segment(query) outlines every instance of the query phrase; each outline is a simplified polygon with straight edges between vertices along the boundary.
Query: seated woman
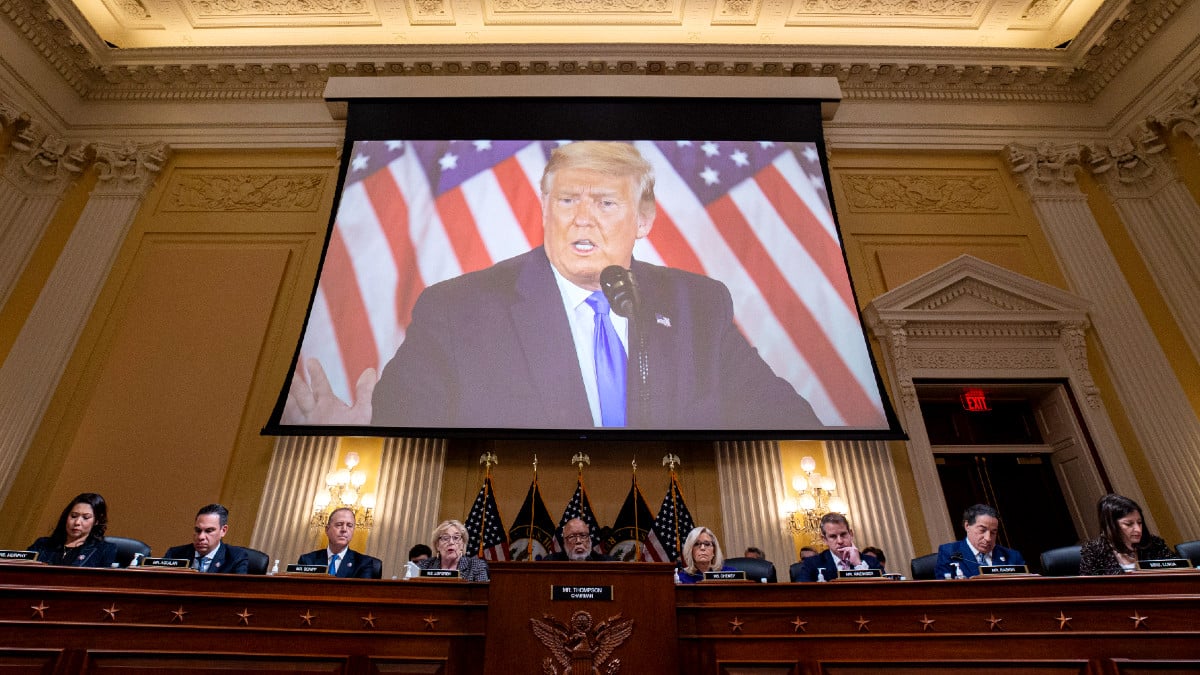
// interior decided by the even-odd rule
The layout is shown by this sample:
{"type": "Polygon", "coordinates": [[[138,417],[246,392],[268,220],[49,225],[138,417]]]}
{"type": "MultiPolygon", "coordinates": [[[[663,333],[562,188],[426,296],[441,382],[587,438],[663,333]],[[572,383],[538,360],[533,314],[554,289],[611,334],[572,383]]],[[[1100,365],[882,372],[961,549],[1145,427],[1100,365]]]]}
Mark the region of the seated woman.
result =
{"type": "Polygon", "coordinates": [[[724,558],[715,534],[706,527],[700,526],[694,528],[687,536],[683,545],[683,556],[685,567],[677,570],[677,582],[683,584],[691,584],[703,581],[705,572],[718,571],[734,571],[733,568],[724,565],[724,558]]]}
{"type": "Polygon", "coordinates": [[[458,570],[462,580],[489,582],[489,572],[487,562],[480,558],[466,553],[468,538],[465,526],[459,520],[445,520],[434,529],[432,536],[432,547],[436,556],[415,562],[420,569],[435,569],[458,570]]]}
{"type": "Polygon", "coordinates": [[[103,497],[95,493],[82,493],[74,498],[62,512],[55,528],[50,536],[38,538],[28,549],[37,552],[39,561],[54,565],[85,567],[112,567],[116,560],[117,546],[104,540],[107,523],[107,507],[103,497]]]}
{"type": "Polygon", "coordinates": [[[1115,494],[1107,494],[1098,502],[1098,517],[1101,535],[1081,546],[1080,575],[1113,575],[1136,570],[1137,561],[1172,558],[1176,557],[1175,552],[1160,538],[1151,534],[1144,528],[1141,506],[1129,498],[1115,494]]]}

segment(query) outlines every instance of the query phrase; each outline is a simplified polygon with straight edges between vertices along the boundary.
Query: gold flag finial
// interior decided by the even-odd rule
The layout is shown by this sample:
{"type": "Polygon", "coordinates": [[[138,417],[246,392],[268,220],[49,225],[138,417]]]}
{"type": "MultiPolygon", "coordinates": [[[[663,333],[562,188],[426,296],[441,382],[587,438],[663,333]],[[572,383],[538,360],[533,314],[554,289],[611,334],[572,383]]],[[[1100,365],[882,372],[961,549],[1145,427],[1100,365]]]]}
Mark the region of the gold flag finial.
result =
{"type": "Polygon", "coordinates": [[[669,453],[663,457],[662,463],[664,466],[668,466],[670,471],[674,472],[676,466],[681,464],[681,460],[677,455],[669,453]]]}
{"type": "Polygon", "coordinates": [[[583,469],[584,465],[590,465],[590,457],[584,453],[576,453],[572,458],[571,463],[578,467],[579,475],[582,476],[583,469]]]}
{"type": "Polygon", "coordinates": [[[489,451],[484,453],[480,456],[479,463],[485,465],[485,471],[488,476],[490,476],[491,468],[494,465],[499,465],[498,456],[494,453],[489,451]]]}

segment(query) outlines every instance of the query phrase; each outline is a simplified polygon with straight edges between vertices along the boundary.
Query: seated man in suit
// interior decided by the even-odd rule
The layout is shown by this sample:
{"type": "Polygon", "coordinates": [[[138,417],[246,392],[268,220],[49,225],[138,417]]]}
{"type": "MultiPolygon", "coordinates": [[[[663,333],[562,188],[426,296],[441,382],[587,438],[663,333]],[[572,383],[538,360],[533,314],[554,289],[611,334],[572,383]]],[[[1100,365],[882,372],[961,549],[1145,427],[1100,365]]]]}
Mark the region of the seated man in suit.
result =
{"type": "Polygon", "coordinates": [[[828,548],[820,554],[806,558],[802,562],[791,565],[790,575],[793,582],[813,582],[822,577],[826,580],[836,579],[838,571],[879,569],[879,562],[871,556],[862,556],[855,544],[854,534],[846,517],[839,513],[827,513],[820,521],[821,536],[828,548]]]}
{"type": "Polygon", "coordinates": [[[247,574],[249,562],[247,553],[241,548],[229,545],[223,545],[222,541],[228,530],[228,509],[220,504],[210,504],[203,507],[198,511],[195,521],[193,543],[172,547],[166,551],[164,558],[188,559],[192,561],[192,568],[207,573],[247,574]]]}
{"type": "Polygon", "coordinates": [[[562,538],[564,550],[556,552],[542,559],[550,561],[611,561],[609,557],[593,550],[593,541],[590,528],[582,519],[574,518],[563,525],[562,538]]]}
{"type": "Polygon", "coordinates": [[[330,514],[325,530],[328,542],[327,548],[310,552],[300,556],[298,565],[327,565],[329,575],[344,578],[380,578],[382,571],[382,562],[377,558],[363,554],[348,548],[356,526],[354,512],[348,508],[337,508],[330,514]]]}
{"type": "Polygon", "coordinates": [[[977,504],[965,509],[963,516],[963,526],[966,532],[966,539],[944,544],[939,547],[935,571],[935,578],[956,578],[955,565],[959,567],[964,577],[972,577],[978,575],[980,565],[1024,565],[1025,561],[1019,551],[997,545],[996,541],[999,524],[999,514],[993,507],[983,504],[977,504]]]}

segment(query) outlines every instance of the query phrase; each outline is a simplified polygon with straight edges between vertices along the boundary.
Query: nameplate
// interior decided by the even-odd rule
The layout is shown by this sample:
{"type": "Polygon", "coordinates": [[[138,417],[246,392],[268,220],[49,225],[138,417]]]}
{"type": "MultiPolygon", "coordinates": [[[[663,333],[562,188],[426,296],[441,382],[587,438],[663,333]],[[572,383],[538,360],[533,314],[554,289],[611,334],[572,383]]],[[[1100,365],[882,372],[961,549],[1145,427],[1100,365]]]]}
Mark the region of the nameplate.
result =
{"type": "Polygon", "coordinates": [[[859,570],[854,569],[850,570],[838,570],[838,579],[859,579],[882,578],[883,574],[882,570],[876,569],[871,569],[859,570]]]}
{"type": "Polygon", "coordinates": [[[735,580],[746,581],[746,571],[738,570],[732,571],[713,571],[704,573],[704,579],[712,581],[724,581],[735,580]]]}
{"type": "Polygon", "coordinates": [[[458,570],[432,569],[420,569],[420,577],[425,578],[459,578],[460,574],[458,570]]]}
{"type": "Polygon", "coordinates": [[[309,574],[327,574],[329,568],[325,565],[292,564],[288,564],[286,567],[286,573],[309,574]]]}
{"type": "Polygon", "coordinates": [[[553,585],[552,590],[552,601],[573,600],[596,600],[609,601],[613,600],[613,586],[571,586],[553,585]]]}
{"type": "Polygon", "coordinates": [[[141,559],[139,566],[150,568],[181,569],[189,569],[192,561],[187,559],[175,558],[158,558],[148,557],[141,559]]]}
{"type": "Polygon", "coordinates": [[[34,562],[37,560],[37,553],[33,551],[23,550],[0,550],[0,560],[7,562],[19,562],[17,561],[34,562]]]}
{"type": "Polygon", "coordinates": [[[979,566],[980,575],[998,575],[1021,574],[1029,574],[1027,565],[1022,564],[1020,565],[985,565],[979,566]]]}
{"type": "Polygon", "coordinates": [[[1165,559],[1138,561],[1137,566],[1139,570],[1148,571],[1168,570],[1189,569],[1193,567],[1189,559],[1178,558],[1180,559],[1165,559]]]}

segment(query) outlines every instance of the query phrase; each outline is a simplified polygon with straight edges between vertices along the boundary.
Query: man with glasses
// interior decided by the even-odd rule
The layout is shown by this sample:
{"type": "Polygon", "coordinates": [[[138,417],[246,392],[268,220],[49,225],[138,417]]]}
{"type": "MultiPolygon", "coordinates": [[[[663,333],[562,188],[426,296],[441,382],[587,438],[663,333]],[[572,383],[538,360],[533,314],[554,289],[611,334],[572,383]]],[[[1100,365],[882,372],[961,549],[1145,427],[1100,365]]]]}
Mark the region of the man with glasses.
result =
{"type": "Polygon", "coordinates": [[[611,558],[593,549],[593,540],[590,528],[582,519],[574,518],[563,525],[562,536],[564,549],[548,556],[543,560],[558,561],[610,561],[611,558]]]}

